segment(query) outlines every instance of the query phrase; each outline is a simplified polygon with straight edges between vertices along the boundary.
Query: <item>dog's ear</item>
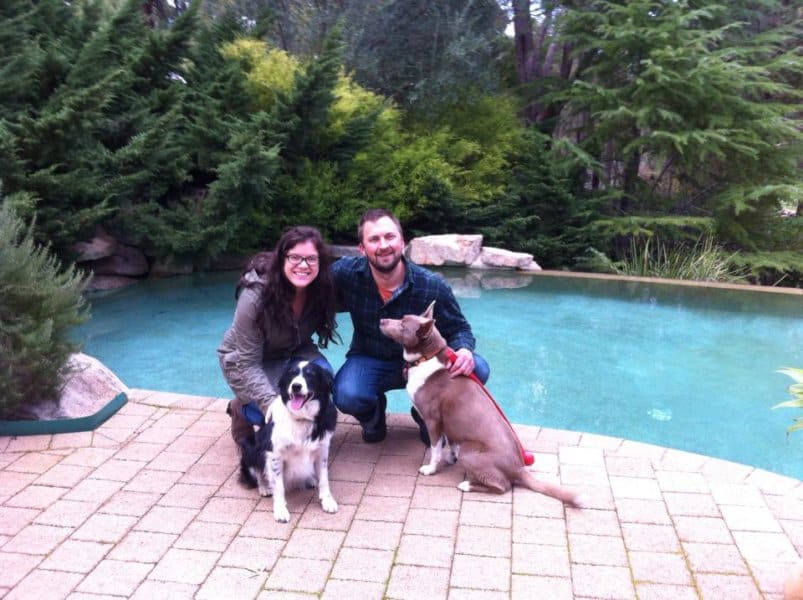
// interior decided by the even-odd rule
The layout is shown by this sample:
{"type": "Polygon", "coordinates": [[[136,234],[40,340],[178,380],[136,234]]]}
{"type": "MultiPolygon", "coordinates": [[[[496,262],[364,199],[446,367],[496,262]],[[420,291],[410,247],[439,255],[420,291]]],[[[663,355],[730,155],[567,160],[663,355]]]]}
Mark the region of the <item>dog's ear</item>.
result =
{"type": "Polygon", "coordinates": [[[425,311],[420,315],[423,317],[429,319],[433,319],[435,301],[432,301],[425,311]]]}
{"type": "Polygon", "coordinates": [[[421,321],[418,329],[416,332],[418,339],[424,339],[428,337],[433,328],[434,324],[434,319],[430,318],[426,318],[421,321]]]}

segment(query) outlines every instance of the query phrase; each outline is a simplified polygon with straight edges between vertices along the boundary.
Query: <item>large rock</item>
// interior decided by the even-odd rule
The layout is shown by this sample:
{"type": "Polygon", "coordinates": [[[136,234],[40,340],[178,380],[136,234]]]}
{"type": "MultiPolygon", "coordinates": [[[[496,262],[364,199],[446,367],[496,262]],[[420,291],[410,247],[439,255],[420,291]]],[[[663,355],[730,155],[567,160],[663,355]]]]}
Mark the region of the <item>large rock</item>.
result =
{"type": "Polygon", "coordinates": [[[107,275],[126,276],[133,277],[147,275],[149,268],[148,261],[144,254],[137,248],[130,246],[119,244],[116,250],[112,255],[82,266],[88,266],[97,275],[107,275]]]}
{"type": "Polygon", "coordinates": [[[129,389],[115,374],[99,361],[93,357],[82,353],[76,353],[71,356],[68,362],[71,372],[67,379],[58,402],[45,402],[31,408],[31,412],[40,420],[67,418],[79,418],[93,415],[100,410],[121,392],[129,393],[129,389]]]}
{"type": "Polygon", "coordinates": [[[472,265],[481,253],[483,236],[479,235],[455,234],[443,234],[418,237],[411,240],[407,252],[409,259],[416,264],[433,266],[472,265]]]}
{"type": "Polygon", "coordinates": [[[110,256],[115,253],[118,245],[117,240],[99,227],[96,234],[91,240],[76,242],[72,248],[77,255],[76,262],[93,261],[110,256]]]}
{"type": "Polygon", "coordinates": [[[492,247],[483,247],[478,257],[470,266],[473,268],[500,268],[511,269],[534,270],[540,270],[537,264],[533,267],[534,262],[531,254],[510,251],[492,247]]]}
{"type": "Polygon", "coordinates": [[[87,291],[103,291],[117,289],[130,286],[142,280],[139,278],[109,275],[94,275],[87,287],[87,291]]]}
{"type": "Polygon", "coordinates": [[[152,277],[166,277],[178,275],[186,275],[190,274],[195,270],[191,263],[182,261],[171,256],[157,258],[151,266],[149,275],[152,277]]]}

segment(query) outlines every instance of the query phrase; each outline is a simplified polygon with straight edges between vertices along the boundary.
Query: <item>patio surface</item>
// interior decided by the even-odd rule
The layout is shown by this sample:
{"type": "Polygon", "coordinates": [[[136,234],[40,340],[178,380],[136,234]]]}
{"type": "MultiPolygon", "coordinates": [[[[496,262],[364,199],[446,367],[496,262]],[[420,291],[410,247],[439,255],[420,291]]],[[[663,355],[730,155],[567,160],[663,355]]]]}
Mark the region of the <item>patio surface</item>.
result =
{"type": "Polygon", "coordinates": [[[341,507],[335,515],[323,513],[313,493],[290,493],[291,523],[278,525],[272,518],[271,501],[237,484],[238,459],[224,411],[227,400],[132,390],[127,405],[94,432],[10,438],[0,436],[0,598],[146,598],[416,599],[421,600],[612,598],[648,600],[781,598],[785,576],[803,552],[803,482],[717,459],[609,437],[530,427],[516,427],[525,446],[535,452],[539,475],[583,488],[590,498],[586,509],[569,509],[554,500],[520,488],[504,495],[463,494],[454,486],[463,477],[458,467],[448,467],[432,478],[417,474],[425,452],[409,415],[391,415],[388,440],[376,445],[362,444],[356,422],[342,417],[334,441],[331,465],[332,490],[341,507]]]}

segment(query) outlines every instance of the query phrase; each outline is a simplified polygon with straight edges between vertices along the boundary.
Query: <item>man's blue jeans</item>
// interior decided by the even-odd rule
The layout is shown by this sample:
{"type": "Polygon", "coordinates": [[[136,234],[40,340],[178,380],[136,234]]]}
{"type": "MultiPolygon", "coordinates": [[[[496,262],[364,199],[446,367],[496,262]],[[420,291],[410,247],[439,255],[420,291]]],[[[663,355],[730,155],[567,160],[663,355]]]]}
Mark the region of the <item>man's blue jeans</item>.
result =
{"type": "MultiPolygon", "coordinates": [[[[345,414],[352,415],[362,423],[377,422],[373,418],[377,410],[379,396],[390,390],[404,388],[406,384],[403,372],[405,364],[403,360],[383,360],[364,355],[349,354],[345,362],[338,371],[335,378],[334,401],[338,409],[345,414]]],[[[475,366],[474,372],[484,384],[490,375],[490,369],[486,360],[478,354],[474,354],[475,366]]]]}

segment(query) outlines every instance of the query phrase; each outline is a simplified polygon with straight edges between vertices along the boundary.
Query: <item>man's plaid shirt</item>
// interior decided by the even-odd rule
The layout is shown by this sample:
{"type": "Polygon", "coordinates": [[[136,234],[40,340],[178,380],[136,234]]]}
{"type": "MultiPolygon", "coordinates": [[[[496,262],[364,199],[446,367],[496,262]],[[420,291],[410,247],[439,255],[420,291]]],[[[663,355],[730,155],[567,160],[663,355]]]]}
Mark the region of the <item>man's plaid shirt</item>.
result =
{"type": "Polygon", "coordinates": [[[402,360],[402,349],[400,345],[382,334],[379,328],[380,318],[391,318],[398,319],[407,314],[422,314],[434,299],[435,303],[434,312],[437,327],[452,349],[466,348],[473,351],[475,346],[475,340],[469,324],[463,315],[451,288],[442,276],[403,259],[406,269],[405,280],[387,303],[383,303],[370,271],[368,260],[364,257],[342,257],[334,263],[332,270],[338,292],[340,308],[350,313],[355,332],[348,353],[365,355],[385,360],[402,360]]]}

